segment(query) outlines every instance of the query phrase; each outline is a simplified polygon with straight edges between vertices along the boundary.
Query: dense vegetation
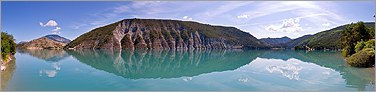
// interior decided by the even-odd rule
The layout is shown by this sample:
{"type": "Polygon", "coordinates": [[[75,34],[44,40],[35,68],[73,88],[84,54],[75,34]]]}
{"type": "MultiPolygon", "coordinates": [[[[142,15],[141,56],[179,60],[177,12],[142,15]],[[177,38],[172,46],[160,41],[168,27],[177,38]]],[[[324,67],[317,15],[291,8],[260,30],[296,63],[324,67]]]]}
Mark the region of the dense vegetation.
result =
{"type": "MultiPolygon", "coordinates": [[[[328,49],[335,50],[343,48],[341,44],[341,39],[343,35],[342,35],[344,30],[354,24],[347,24],[345,25],[339,26],[329,30],[323,31],[313,35],[313,36],[307,38],[297,44],[295,48],[298,49],[306,49],[306,46],[310,48],[321,50],[319,49],[328,49]]],[[[369,31],[373,29],[374,29],[375,23],[373,22],[367,22],[365,23],[361,22],[363,26],[364,29],[367,29],[367,35],[371,35],[370,36],[374,35],[374,31],[369,31]]],[[[356,45],[356,42],[355,43],[356,45]]]]}
{"type": "Polygon", "coordinates": [[[7,61],[7,60],[10,56],[15,54],[16,52],[16,42],[15,44],[13,36],[4,32],[1,32],[1,49],[2,61],[5,61],[3,62],[7,61]]]}
{"type": "Polygon", "coordinates": [[[360,22],[346,26],[346,28],[342,31],[341,46],[343,47],[342,52],[342,56],[345,57],[350,57],[347,59],[347,63],[353,66],[362,67],[367,67],[374,66],[375,55],[374,54],[375,47],[374,34],[374,28],[367,28],[363,22],[360,22]]]}

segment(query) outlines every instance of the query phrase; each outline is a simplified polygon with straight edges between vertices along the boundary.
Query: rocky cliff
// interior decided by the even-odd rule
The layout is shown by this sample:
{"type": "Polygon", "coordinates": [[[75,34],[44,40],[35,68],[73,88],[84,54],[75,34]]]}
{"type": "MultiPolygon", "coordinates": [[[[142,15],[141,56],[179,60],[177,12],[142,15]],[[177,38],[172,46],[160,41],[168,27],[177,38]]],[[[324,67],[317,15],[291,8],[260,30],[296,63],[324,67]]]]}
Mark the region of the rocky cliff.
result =
{"type": "Polygon", "coordinates": [[[266,46],[250,34],[233,27],[214,26],[195,22],[174,20],[141,19],[125,19],[114,23],[110,24],[93,30],[80,36],[67,45],[66,44],[65,48],[70,49],[222,49],[245,48],[254,48],[266,46]]]}

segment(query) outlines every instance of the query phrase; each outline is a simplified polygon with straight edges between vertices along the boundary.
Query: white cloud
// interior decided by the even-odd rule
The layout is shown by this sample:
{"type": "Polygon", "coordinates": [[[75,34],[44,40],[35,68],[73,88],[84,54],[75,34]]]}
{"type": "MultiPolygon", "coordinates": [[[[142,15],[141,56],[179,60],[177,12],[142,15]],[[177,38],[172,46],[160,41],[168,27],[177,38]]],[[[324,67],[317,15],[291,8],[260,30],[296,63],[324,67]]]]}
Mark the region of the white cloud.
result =
{"type": "Polygon", "coordinates": [[[62,29],[59,27],[54,28],[56,29],[51,30],[52,32],[52,34],[60,34],[62,32],[58,31],[62,29]]]}
{"type": "Polygon", "coordinates": [[[303,30],[302,26],[301,28],[299,22],[299,18],[292,18],[284,20],[283,20],[282,24],[278,25],[271,25],[267,27],[266,26],[266,30],[273,31],[281,32],[294,33],[298,32],[303,31],[303,30]]]}
{"type": "Polygon", "coordinates": [[[248,18],[249,15],[245,14],[237,16],[237,18],[241,19],[244,18],[248,18]]]}
{"type": "Polygon", "coordinates": [[[186,16],[185,17],[184,15],[183,20],[193,20],[193,18],[186,16]]]}
{"type": "Polygon", "coordinates": [[[41,22],[40,23],[39,22],[40,26],[44,27],[49,26],[54,27],[58,25],[58,23],[57,22],[53,20],[49,20],[48,22],[44,24],[41,22]]]}
{"type": "Polygon", "coordinates": [[[188,17],[189,16],[184,16],[183,19],[187,19],[188,17]]]}
{"type": "Polygon", "coordinates": [[[40,27],[41,26],[43,26],[45,25],[41,22],[39,22],[40,27]]]}

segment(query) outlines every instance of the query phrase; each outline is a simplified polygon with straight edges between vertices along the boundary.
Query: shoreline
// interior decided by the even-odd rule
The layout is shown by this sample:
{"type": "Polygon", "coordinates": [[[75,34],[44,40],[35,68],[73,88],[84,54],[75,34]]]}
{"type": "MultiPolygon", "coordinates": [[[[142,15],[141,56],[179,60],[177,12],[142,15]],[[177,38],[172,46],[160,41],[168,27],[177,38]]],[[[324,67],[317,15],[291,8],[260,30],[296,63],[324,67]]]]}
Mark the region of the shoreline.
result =
{"type": "Polygon", "coordinates": [[[1,67],[1,71],[2,71],[6,70],[6,66],[9,62],[13,60],[13,57],[12,59],[13,55],[10,55],[6,60],[6,62],[3,62],[3,60],[1,60],[1,64],[2,62],[1,67]]]}

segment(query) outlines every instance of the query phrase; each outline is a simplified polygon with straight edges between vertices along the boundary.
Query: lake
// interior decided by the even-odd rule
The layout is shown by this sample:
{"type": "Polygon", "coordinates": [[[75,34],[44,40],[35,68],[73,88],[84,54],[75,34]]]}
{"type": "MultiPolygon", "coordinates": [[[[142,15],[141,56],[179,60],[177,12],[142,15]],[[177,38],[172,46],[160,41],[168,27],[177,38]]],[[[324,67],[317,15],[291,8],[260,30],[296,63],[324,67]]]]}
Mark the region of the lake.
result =
{"type": "Polygon", "coordinates": [[[37,91],[48,90],[52,91],[85,90],[122,90],[143,91],[156,90],[160,91],[179,90],[197,90],[208,91],[226,90],[273,91],[356,91],[360,90],[375,91],[375,74],[374,68],[357,68],[348,66],[341,56],[341,53],[336,51],[314,51],[308,52],[304,51],[284,50],[216,50],[170,51],[166,50],[162,51],[153,50],[143,51],[135,51],[91,50],[79,50],[75,51],[53,50],[18,50],[15,56],[15,62],[7,64],[7,70],[3,71],[1,75],[1,84],[2,90],[33,91],[37,91]]]}

